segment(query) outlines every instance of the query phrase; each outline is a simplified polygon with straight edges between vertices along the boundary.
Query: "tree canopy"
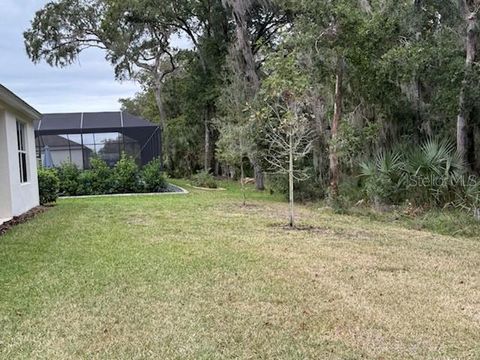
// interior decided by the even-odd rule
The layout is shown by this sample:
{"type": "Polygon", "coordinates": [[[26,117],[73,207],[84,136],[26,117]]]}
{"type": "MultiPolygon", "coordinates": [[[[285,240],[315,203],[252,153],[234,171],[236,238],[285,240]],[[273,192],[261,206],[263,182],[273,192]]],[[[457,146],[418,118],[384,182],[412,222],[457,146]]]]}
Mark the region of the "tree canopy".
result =
{"type": "Polygon", "coordinates": [[[55,0],[37,12],[24,37],[28,55],[35,62],[43,60],[53,66],[66,66],[77,60],[81,53],[88,48],[101,48],[119,78],[132,78],[143,84],[143,92],[122,101],[123,108],[159,122],[164,128],[166,169],[174,176],[188,176],[202,169],[219,175],[236,176],[234,169],[242,166],[242,172],[255,177],[258,189],[264,188],[264,173],[268,171],[268,128],[279,119],[266,116],[260,121],[256,114],[269,112],[278,101],[301,93],[298,118],[307,119],[313,138],[312,149],[298,165],[313,176],[310,181],[320,194],[337,198],[342,191],[342,185],[361,174],[363,162],[378,159],[378,154],[404,149],[408,145],[420,148],[426,141],[445,141],[454,144],[468,174],[478,174],[480,170],[480,113],[478,109],[480,72],[477,65],[478,41],[477,0],[418,0],[407,2],[387,0],[296,1],[289,0],[55,0]],[[179,35],[190,40],[191,49],[176,49],[172,40],[179,35]]]}

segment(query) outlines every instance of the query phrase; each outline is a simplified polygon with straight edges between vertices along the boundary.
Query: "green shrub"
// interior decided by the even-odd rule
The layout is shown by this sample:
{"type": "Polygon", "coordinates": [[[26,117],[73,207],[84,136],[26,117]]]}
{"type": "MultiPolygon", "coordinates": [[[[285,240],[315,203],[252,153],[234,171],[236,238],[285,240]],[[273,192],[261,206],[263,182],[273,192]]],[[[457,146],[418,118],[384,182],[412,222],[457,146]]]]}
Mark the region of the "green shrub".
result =
{"type": "Polygon", "coordinates": [[[38,168],[38,182],[40,199],[40,203],[43,205],[55,202],[58,197],[60,186],[60,182],[56,171],[52,169],[38,168]]]}
{"type": "Polygon", "coordinates": [[[139,170],[138,166],[133,158],[123,153],[120,160],[118,161],[113,170],[113,184],[114,192],[119,193],[125,193],[136,192],[140,189],[139,178],[139,170]]]}
{"type": "Polygon", "coordinates": [[[272,174],[268,174],[266,177],[266,185],[271,194],[275,193],[279,193],[283,195],[284,195],[285,199],[288,199],[289,186],[288,182],[288,178],[286,175],[272,174]]]}
{"type": "Polygon", "coordinates": [[[75,164],[67,163],[63,163],[57,170],[58,176],[60,183],[60,194],[68,196],[74,196],[78,194],[79,184],[79,179],[80,171],[75,164]]]}
{"type": "Polygon", "coordinates": [[[463,182],[463,186],[457,188],[455,192],[455,200],[453,205],[456,208],[465,210],[471,213],[480,221],[480,179],[479,179],[472,176],[468,178],[464,176],[463,182]]]}
{"type": "Polygon", "coordinates": [[[215,179],[211,174],[206,171],[200,171],[192,177],[192,182],[194,186],[207,188],[216,189],[218,186],[215,179]]]}
{"type": "Polygon", "coordinates": [[[161,163],[160,159],[154,159],[143,167],[141,174],[142,185],[143,185],[145,191],[150,192],[160,192],[167,188],[167,183],[163,174],[162,169],[161,163]]]}
{"type": "Polygon", "coordinates": [[[364,181],[364,190],[366,198],[377,206],[381,204],[390,204],[397,203],[403,200],[405,193],[403,189],[404,181],[404,176],[403,172],[404,164],[401,154],[393,152],[384,152],[377,154],[371,161],[360,163],[360,174],[364,181]]]}
{"type": "Polygon", "coordinates": [[[93,185],[95,182],[95,177],[94,173],[90,170],[85,170],[80,173],[78,180],[78,186],[77,195],[85,195],[102,194],[100,193],[95,193],[93,189],[93,185]]]}
{"type": "Polygon", "coordinates": [[[352,176],[344,175],[340,184],[339,183],[339,188],[340,196],[344,198],[345,204],[350,206],[355,204],[364,199],[364,190],[362,180],[357,177],[359,176],[352,176]]]}
{"type": "Polygon", "coordinates": [[[461,157],[456,150],[455,145],[444,140],[438,140],[430,139],[407,153],[404,170],[407,178],[407,197],[413,204],[418,205],[438,206],[442,207],[455,201],[455,194],[458,189],[464,187],[465,167],[461,157]]]}
{"type": "Polygon", "coordinates": [[[448,206],[465,209],[474,213],[480,206],[480,180],[467,176],[464,164],[461,157],[456,150],[455,145],[443,140],[429,139],[419,146],[403,152],[385,152],[378,155],[373,159],[360,165],[365,194],[368,199],[377,205],[382,204],[400,204],[407,200],[416,207],[443,208],[448,206]]]}
{"type": "Polygon", "coordinates": [[[145,166],[140,170],[134,159],[126,154],[122,154],[121,158],[112,170],[105,161],[98,157],[94,157],[90,159],[91,169],[81,171],[75,165],[66,163],[56,170],[60,181],[60,193],[64,195],[74,196],[79,195],[96,195],[116,193],[155,192],[160,192],[167,188],[167,183],[161,169],[161,163],[159,159],[155,159],[145,166]]]}
{"type": "Polygon", "coordinates": [[[89,177],[89,182],[91,194],[107,194],[113,192],[113,187],[112,170],[105,161],[98,157],[92,157],[90,160],[90,165],[91,165],[89,177]]]}
{"type": "MultiPolygon", "coordinates": [[[[294,193],[295,201],[301,202],[305,203],[306,202],[318,201],[325,198],[325,187],[311,176],[310,178],[304,181],[295,181],[294,186],[294,193]]],[[[289,192],[288,175],[281,175],[275,174],[273,175],[268,175],[267,180],[267,185],[272,193],[279,193],[283,195],[287,201],[288,200],[289,192]]]]}

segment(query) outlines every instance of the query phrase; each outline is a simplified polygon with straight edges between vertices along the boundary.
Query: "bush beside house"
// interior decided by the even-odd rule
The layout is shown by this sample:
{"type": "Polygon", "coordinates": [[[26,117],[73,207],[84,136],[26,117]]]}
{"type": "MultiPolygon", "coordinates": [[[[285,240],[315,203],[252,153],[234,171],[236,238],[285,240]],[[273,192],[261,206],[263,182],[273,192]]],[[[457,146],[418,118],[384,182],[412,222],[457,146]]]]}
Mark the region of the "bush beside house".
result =
{"type": "Polygon", "coordinates": [[[142,192],[146,190],[142,185],[140,177],[140,170],[137,164],[133,158],[123,154],[121,158],[117,163],[113,169],[112,175],[113,193],[127,193],[142,192]]]}
{"type": "Polygon", "coordinates": [[[40,196],[42,200],[42,204],[53,202],[57,199],[58,195],[69,196],[113,194],[132,193],[159,192],[165,191],[168,185],[162,171],[160,159],[154,159],[142,168],[138,166],[133,158],[123,154],[120,160],[114,168],[110,168],[105,162],[99,158],[92,158],[90,164],[90,169],[86,170],[80,170],[75,164],[65,163],[56,169],[39,169],[40,196]]]}
{"type": "Polygon", "coordinates": [[[38,168],[38,179],[40,200],[40,204],[43,205],[55,202],[58,197],[60,187],[60,183],[56,170],[51,169],[38,168]]]}
{"type": "Polygon", "coordinates": [[[143,167],[140,177],[142,184],[143,188],[148,192],[160,192],[167,188],[167,183],[163,173],[161,164],[160,159],[155,159],[143,167]]]}

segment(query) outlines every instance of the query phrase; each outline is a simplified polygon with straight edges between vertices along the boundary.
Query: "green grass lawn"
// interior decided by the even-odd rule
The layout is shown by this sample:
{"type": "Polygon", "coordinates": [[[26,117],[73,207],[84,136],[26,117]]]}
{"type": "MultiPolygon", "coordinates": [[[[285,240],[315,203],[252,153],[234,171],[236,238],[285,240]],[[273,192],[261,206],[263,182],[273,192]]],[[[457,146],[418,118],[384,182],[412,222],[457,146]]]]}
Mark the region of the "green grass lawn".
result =
{"type": "Polygon", "coordinates": [[[0,237],[0,359],[57,359],[80,358],[130,359],[356,359],[363,358],[386,359],[480,359],[480,239],[443,236],[359,217],[337,215],[311,207],[299,207],[299,222],[312,227],[294,232],[284,228],[288,206],[277,198],[249,191],[250,203],[241,207],[241,196],[236,185],[226,184],[227,192],[192,191],[188,196],[176,195],[60,200],[56,207],[0,237]]]}

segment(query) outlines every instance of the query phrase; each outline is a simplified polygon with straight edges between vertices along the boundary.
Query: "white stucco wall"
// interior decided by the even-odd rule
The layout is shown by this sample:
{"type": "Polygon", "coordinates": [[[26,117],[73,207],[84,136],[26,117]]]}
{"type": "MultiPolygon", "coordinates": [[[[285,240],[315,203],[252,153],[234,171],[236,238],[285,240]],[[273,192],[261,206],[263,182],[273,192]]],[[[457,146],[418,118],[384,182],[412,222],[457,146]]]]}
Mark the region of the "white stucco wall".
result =
{"type": "Polygon", "coordinates": [[[7,142],[6,140],[7,136],[7,132],[5,116],[5,110],[0,109],[0,223],[5,219],[12,217],[11,196],[11,192],[9,170],[9,160],[7,142]]]}
{"type": "Polygon", "coordinates": [[[33,208],[39,205],[39,199],[36,160],[34,130],[32,120],[28,120],[18,114],[13,109],[5,108],[0,111],[0,184],[1,188],[0,193],[0,218],[7,218],[20,215],[33,208]],[[24,123],[26,132],[27,170],[28,181],[21,184],[18,154],[16,125],[17,120],[24,123]]]}

